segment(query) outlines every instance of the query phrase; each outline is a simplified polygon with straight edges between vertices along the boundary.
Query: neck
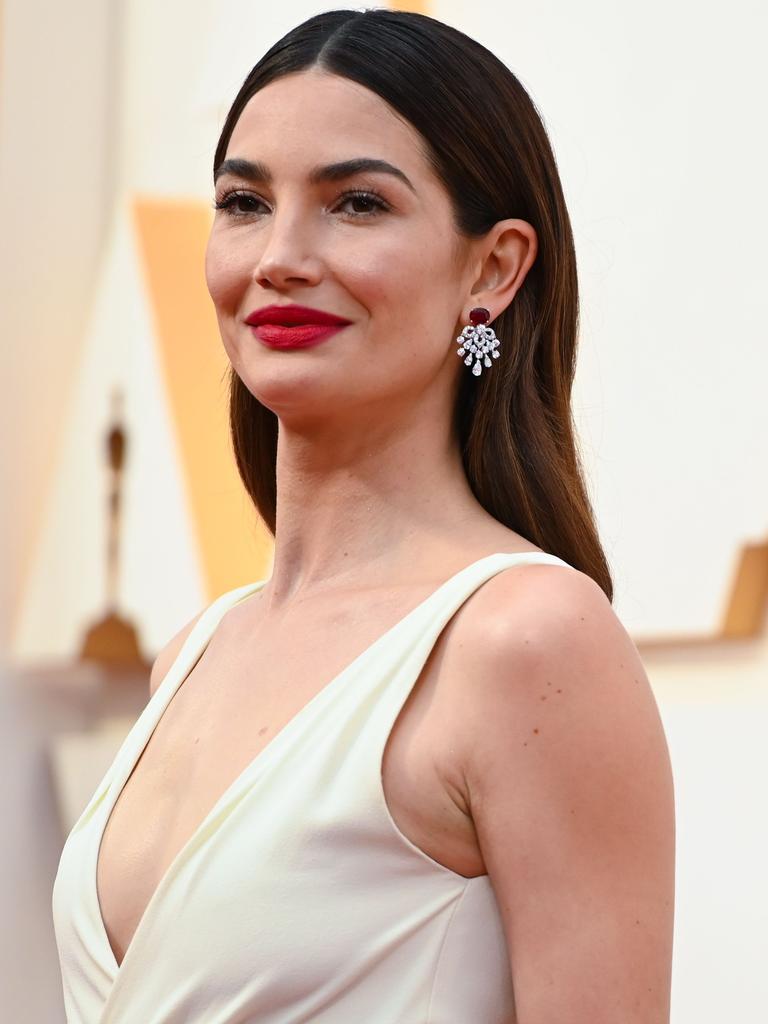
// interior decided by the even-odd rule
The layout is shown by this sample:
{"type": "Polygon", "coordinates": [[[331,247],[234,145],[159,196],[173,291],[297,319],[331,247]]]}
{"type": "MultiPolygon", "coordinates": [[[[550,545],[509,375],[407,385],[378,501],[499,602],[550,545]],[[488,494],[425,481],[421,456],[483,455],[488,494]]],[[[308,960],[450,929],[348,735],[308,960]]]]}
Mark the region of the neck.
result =
{"type": "Polygon", "coordinates": [[[401,422],[388,429],[379,423],[329,436],[327,432],[308,434],[280,425],[277,455],[277,507],[273,570],[263,596],[274,611],[284,603],[377,584],[406,583],[435,574],[435,566],[460,561],[463,553],[483,517],[498,526],[478,503],[467,482],[456,441],[446,442],[449,431],[442,426],[429,428],[422,422],[410,424],[401,422]]]}

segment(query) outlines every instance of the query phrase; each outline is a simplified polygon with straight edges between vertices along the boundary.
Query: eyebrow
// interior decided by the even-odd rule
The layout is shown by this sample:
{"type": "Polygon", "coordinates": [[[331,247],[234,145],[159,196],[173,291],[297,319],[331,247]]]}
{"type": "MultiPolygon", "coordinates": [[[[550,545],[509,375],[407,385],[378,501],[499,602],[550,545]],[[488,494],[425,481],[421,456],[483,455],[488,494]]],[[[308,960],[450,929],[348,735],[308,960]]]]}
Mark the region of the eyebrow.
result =
{"type": "MultiPolygon", "coordinates": [[[[404,182],[411,191],[416,192],[415,188],[403,171],[383,159],[359,157],[327,165],[314,167],[309,173],[309,182],[314,185],[327,181],[337,181],[362,172],[377,172],[391,175],[404,182]]],[[[214,174],[214,184],[222,175],[229,174],[240,177],[253,183],[271,183],[273,176],[265,164],[240,158],[228,158],[221,163],[214,174]]]]}

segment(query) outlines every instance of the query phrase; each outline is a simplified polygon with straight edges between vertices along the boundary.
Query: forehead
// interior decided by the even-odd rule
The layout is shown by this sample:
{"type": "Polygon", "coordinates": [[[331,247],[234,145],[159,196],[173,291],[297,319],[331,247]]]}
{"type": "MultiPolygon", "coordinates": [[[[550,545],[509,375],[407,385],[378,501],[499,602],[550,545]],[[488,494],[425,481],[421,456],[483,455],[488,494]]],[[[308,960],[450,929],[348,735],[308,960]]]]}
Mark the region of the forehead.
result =
{"type": "Polygon", "coordinates": [[[245,157],[252,155],[262,158],[269,152],[303,159],[308,163],[322,162],[324,156],[337,160],[341,148],[391,159],[395,156],[416,172],[419,165],[427,169],[423,141],[417,131],[377,94],[357,82],[317,69],[282,76],[257,92],[247,103],[232,132],[227,149],[227,156],[245,157]]]}

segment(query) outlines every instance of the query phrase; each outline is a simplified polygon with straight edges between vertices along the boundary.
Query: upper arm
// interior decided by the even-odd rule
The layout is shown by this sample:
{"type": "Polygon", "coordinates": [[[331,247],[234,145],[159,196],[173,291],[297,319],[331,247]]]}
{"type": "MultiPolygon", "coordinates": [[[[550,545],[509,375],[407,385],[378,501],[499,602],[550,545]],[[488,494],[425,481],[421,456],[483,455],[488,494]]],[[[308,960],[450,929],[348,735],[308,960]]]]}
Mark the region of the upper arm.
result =
{"type": "Polygon", "coordinates": [[[152,666],[150,677],[150,697],[151,697],[169,670],[194,626],[203,613],[201,611],[175,634],[161,650],[158,654],[152,666]]]}
{"type": "Polygon", "coordinates": [[[524,590],[512,573],[496,590],[510,599],[498,601],[473,652],[471,708],[463,766],[468,803],[487,870],[497,898],[507,940],[519,1020],[535,1024],[669,1024],[674,900],[675,832],[673,782],[667,745],[658,709],[637,651],[597,583],[570,569],[548,567],[539,573],[528,573],[524,590]]]}

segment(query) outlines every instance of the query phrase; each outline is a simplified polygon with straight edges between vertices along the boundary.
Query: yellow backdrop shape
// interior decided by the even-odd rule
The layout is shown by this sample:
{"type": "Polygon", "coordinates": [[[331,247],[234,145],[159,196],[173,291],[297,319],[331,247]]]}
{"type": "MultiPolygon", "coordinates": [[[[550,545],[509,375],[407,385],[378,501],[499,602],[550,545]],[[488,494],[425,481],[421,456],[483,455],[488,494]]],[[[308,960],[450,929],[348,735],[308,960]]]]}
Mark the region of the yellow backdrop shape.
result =
{"type": "Polygon", "coordinates": [[[271,562],[273,539],[256,514],[237,473],[229,436],[226,377],[227,361],[204,275],[204,253],[212,215],[205,204],[195,200],[136,197],[133,206],[136,233],[155,329],[165,387],[170,408],[205,585],[211,600],[228,589],[265,577],[271,562]]]}

